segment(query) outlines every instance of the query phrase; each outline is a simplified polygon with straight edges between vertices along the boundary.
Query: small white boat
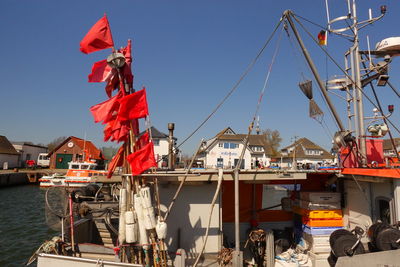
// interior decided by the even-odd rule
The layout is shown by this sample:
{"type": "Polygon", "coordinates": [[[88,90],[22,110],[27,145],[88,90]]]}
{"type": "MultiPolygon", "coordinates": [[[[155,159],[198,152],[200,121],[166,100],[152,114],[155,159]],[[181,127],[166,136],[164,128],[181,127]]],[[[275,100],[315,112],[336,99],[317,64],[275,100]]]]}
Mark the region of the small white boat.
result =
{"type": "Polygon", "coordinates": [[[107,171],[101,170],[96,170],[97,164],[91,161],[75,162],[73,161],[68,163],[69,167],[68,171],[65,175],[53,174],[48,176],[44,176],[39,179],[40,187],[83,187],[95,182],[94,177],[103,176],[107,176],[107,171]]]}

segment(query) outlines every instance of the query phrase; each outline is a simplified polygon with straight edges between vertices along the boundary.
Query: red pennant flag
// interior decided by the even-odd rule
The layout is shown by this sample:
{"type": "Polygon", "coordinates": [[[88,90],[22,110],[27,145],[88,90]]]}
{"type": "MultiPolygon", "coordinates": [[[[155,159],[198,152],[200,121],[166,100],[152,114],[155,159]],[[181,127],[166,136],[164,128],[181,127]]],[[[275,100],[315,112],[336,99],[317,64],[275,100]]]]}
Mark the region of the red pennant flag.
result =
{"type": "Polygon", "coordinates": [[[126,145],[124,143],[119,149],[115,156],[112,159],[108,166],[108,171],[107,178],[111,178],[111,177],[114,172],[116,168],[116,167],[123,166],[124,158],[124,154],[126,145]]]}
{"type": "Polygon", "coordinates": [[[126,60],[126,64],[124,65],[123,70],[122,72],[125,79],[128,84],[133,84],[133,75],[131,69],[132,58],[131,49],[131,40],[128,40],[128,43],[126,47],[119,50],[124,55],[126,60]]]}
{"type": "Polygon", "coordinates": [[[90,110],[94,118],[96,124],[97,123],[103,120],[103,123],[106,123],[111,120],[116,116],[116,111],[118,110],[119,104],[118,99],[122,96],[119,94],[108,100],[98,104],[91,107],[90,110]]]}
{"type": "Polygon", "coordinates": [[[82,40],[80,43],[80,50],[86,54],[105,49],[114,47],[114,45],[110,28],[106,15],[98,21],[97,21],[82,40]]]}
{"type": "Polygon", "coordinates": [[[107,123],[107,124],[104,130],[104,141],[106,142],[110,140],[110,141],[114,141],[119,142],[128,140],[128,136],[130,128],[129,122],[121,122],[114,119],[107,123]]]}
{"type": "Polygon", "coordinates": [[[111,99],[112,95],[112,92],[116,89],[118,88],[119,82],[119,77],[117,73],[115,72],[114,71],[109,80],[107,80],[107,84],[106,85],[105,90],[109,98],[110,97],[111,99]]]}
{"type": "Polygon", "coordinates": [[[148,132],[146,132],[136,140],[135,145],[136,150],[139,150],[149,143],[149,136],[148,132]]]}
{"type": "Polygon", "coordinates": [[[127,157],[127,159],[131,165],[132,175],[138,175],[142,173],[146,170],[152,167],[157,167],[156,160],[155,162],[154,154],[153,143],[151,142],[149,143],[139,150],[131,154],[127,157]]]}
{"type": "Polygon", "coordinates": [[[122,121],[137,119],[146,117],[148,114],[148,107],[146,97],[146,93],[145,88],[139,91],[123,97],[119,100],[120,105],[118,113],[117,120],[122,121]]]}
{"type": "Polygon", "coordinates": [[[114,69],[110,67],[107,63],[107,60],[103,60],[101,61],[95,62],[92,67],[92,72],[88,76],[88,82],[104,82],[109,80],[115,73],[114,69]]]}

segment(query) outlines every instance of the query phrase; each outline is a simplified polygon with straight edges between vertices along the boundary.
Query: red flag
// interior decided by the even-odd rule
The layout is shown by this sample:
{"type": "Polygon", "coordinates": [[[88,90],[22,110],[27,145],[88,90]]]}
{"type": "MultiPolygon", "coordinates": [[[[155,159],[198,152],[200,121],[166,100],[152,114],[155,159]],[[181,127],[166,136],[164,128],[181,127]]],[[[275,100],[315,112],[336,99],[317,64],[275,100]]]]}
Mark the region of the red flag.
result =
{"type": "Polygon", "coordinates": [[[106,123],[111,120],[116,116],[116,111],[118,110],[119,104],[118,99],[122,96],[119,94],[108,100],[93,106],[90,109],[96,123],[103,121],[103,123],[106,123]]]}
{"type": "Polygon", "coordinates": [[[132,58],[131,49],[131,40],[128,40],[128,43],[126,47],[119,50],[124,55],[126,60],[126,64],[124,65],[122,73],[126,81],[126,83],[131,84],[133,83],[133,75],[131,69],[132,58]]]}
{"type": "Polygon", "coordinates": [[[105,90],[109,98],[110,97],[111,99],[112,95],[112,92],[116,89],[118,88],[119,82],[119,77],[117,73],[115,72],[114,71],[109,80],[107,80],[107,84],[106,85],[105,90]]]}
{"type": "Polygon", "coordinates": [[[146,97],[146,93],[145,89],[143,89],[139,91],[123,97],[119,100],[120,105],[118,113],[117,120],[122,121],[137,119],[146,117],[148,114],[148,107],[146,97]]]}
{"type": "Polygon", "coordinates": [[[115,72],[107,63],[107,60],[103,60],[101,61],[95,62],[92,67],[92,71],[91,74],[88,75],[88,82],[103,82],[107,81],[112,77],[115,72]]]}
{"type": "Polygon", "coordinates": [[[124,161],[125,144],[123,144],[119,149],[115,156],[112,159],[108,166],[108,171],[107,178],[111,178],[112,175],[117,167],[122,166],[124,161]]]}
{"type": "Polygon", "coordinates": [[[119,142],[128,140],[128,136],[130,128],[129,122],[125,121],[126,122],[121,122],[114,119],[107,123],[107,124],[104,130],[104,141],[106,142],[110,140],[110,141],[114,141],[119,142]]]}
{"type": "Polygon", "coordinates": [[[100,50],[114,47],[114,45],[110,28],[106,15],[98,21],[97,21],[82,40],[81,39],[80,46],[80,50],[86,54],[94,52],[100,50]]]}
{"type": "Polygon", "coordinates": [[[154,156],[153,143],[151,142],[149,143],[139,150],[131,154],[127,157],[127,159],[131,165],[132,175],[138,175],[145,171],[146,170],[152,167],[157,167],[157,165],[154,156]]]}
{"type": "Polygon", "coordinates": [[[149,136],[148,132],[146,132],[136,140],[135,145],[136,150],[138,150],[142,148],[149,143],[149,136]]]}

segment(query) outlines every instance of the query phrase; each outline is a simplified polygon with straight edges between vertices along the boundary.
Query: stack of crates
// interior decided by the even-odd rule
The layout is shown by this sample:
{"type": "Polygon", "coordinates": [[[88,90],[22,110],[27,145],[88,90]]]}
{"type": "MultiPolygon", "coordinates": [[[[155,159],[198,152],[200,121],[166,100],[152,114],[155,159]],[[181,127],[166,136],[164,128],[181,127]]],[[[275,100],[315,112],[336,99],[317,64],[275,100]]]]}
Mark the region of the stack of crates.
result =
{"type": "Polygon", "coordinates": [[[340,202],[340,193],[328,192],[299,192],[298,199],[296,199],[293,209],[295,221],[297,240],[303,242],[305,246],[309,251],[309,254],[312,261],[319,261],[327,263],[326,259],[329,255],[331,249],[329,243],[329,237],[331,233],[338,229],[343,228],[343,217],[340,202]]]}

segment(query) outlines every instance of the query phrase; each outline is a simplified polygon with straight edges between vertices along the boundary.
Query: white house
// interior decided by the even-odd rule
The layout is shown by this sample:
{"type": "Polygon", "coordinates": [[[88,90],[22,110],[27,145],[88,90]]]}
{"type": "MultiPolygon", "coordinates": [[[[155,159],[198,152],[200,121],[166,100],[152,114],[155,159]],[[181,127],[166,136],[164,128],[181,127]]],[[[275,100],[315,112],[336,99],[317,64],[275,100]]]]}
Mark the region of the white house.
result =
{"type": "MultiPolygon", "coordinates": [[[[151,127],[151,132],[152,138],[154,145],[154,150],[155,158],[158,163],[158,167],[160,168],[162,167],[166,167],[168,162],[169,137],[167,134],[161,132],[157,129],[155,127],[151,127]]],[[[174,142],[174,147],[177,140],[174,136],[173,138],[174,142]]],[[[176,152],[176,149],[173,150],[176,152]]]]}
{"type": "Polygon", "coordinates": [[[19,157],[20,155],[5,136],[0,136],[0,169],[13,168],[18,167],[19,157]]]}
{"type": "Polygon", "coordinates": [[[327,151],[323,148],[317,145],[308,139],[306,138],[300,138],[295,142],[281,150],[280,166],[283,168],[292,167],[294,160],[297,164],[297,167],[304,168],[308,168],[312,166],[331,164],[333,164],[334,160],[334,156],[327,151]]]}
{"type": "MultiPolygon", "coordinates": [[[[220,167],[228,169],[235,167],[237,164],[243,149],[246,134],[237,134],[229,127],[221,131],[214,137],[204,142],[202,146],[202,150],[198,158],[199,161],[204,161],[204,168],[218,168],[220,167]]],[[[248,169],[270,165],[271,155],[271,150],[266,141],[265,135],[250,135],[248,145],[245,150],[243,159],[240,169],[248,169]]]]}
{"type": "Polygon", "coordinates": [[[35,160],[35,163],[38,159],[38,157],[40,153],[46,153],[48,152],[48,148],[44,146],[39,145],[35,145],[29,142],[13,142],[12,144],[16,151],[20,153],[20,156],[18,166],[21,167],[25,167],[26,165],[26,161],[29,160],[35,160]]]}

